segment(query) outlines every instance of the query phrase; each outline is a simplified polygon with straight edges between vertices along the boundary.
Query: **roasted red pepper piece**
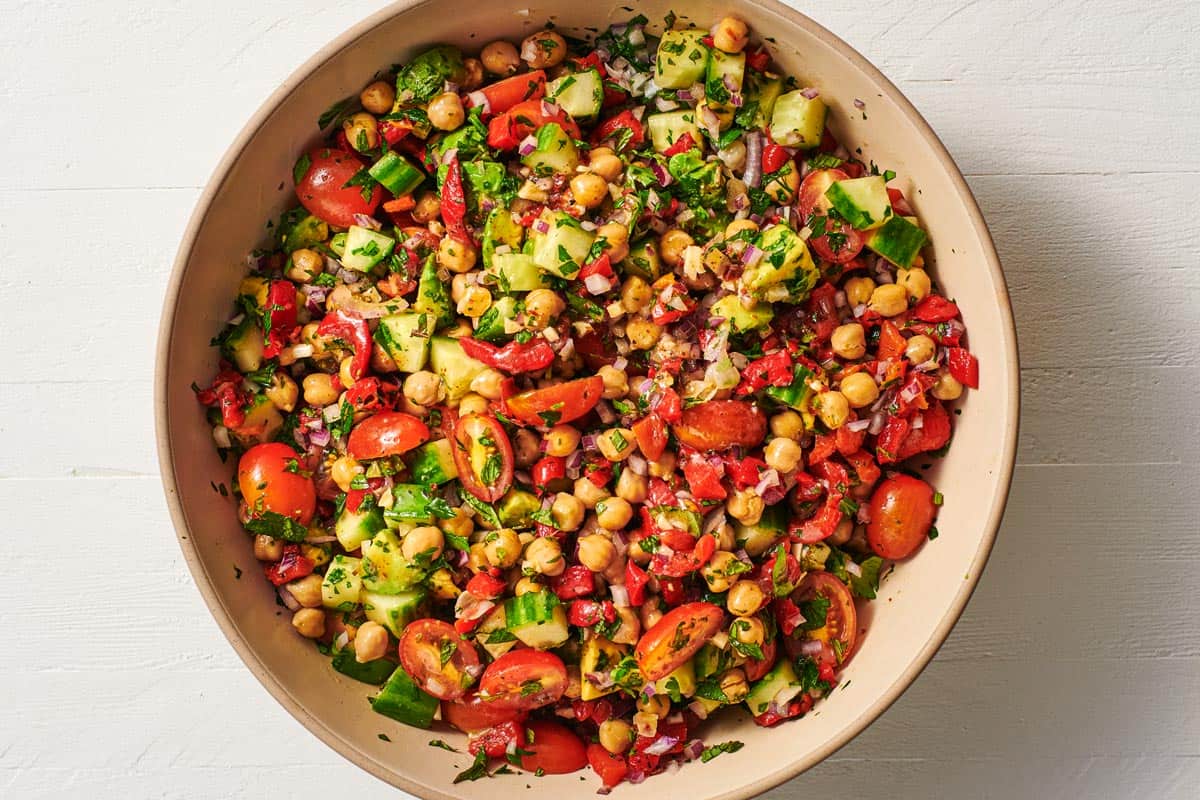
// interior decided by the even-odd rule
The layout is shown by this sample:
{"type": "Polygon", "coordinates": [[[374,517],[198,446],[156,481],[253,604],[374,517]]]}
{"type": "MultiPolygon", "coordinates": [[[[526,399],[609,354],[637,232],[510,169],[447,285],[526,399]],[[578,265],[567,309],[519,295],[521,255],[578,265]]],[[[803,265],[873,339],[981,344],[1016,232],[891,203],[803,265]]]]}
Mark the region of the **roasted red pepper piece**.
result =
{"type": "Polygon", "coordinates": [[[979,368],[977,358],[966,349],[961,347],[950,347],[947,354],[947,364],[950,374],[963,385],[970,388],[978,388],[979,382],[979,368]]]}
{"type": "Polygon", "coordinates": [[[664,288],[657,297],[651,312],[651,318],[654,323],[660,325],[666,325],[679,320],[691,313],[697,302],[689,296],[687,287],[680,282],[676,281],[664,288]]]}
{"type": "MultiPolygon", "coordinates": [[[[694,541],[694,547],[690,550],[676,550],[670,556],[658,551],[652,555],[649,571],[656,575],[672,578],[681,578],[702,568],[711,558],[716,548],[716,538],[711,534],[705,534],[694,541]]],[[[690,539],[690,534],[683,533],[690,539]]]]}
{"type": "Polygon", "coordinates": [[[627,560],[625,572],[625,584],[630,604],[635,607],[643,605],[646,599],[646,588],[649,581],[649,575],[643,570],[631,558],[627,560]]]}
{"type": "Polygon", "coordinates": [[[826,499],[815,515],[803,523],[800,533],[800,542],[807,544],[815,543],[830,537],[844,516],[840,506],[849,487],[849,479],[846,469],[836,462],[824,461],[814,467],[814,472],[827,482],[826,499]]]}
{"type": "Polygon", "coordinates": [[[243,376],[226,363],[222,362],[222,369],[215,378],[210,388],[197,392],[197,399],[203,405],[210,407],[215,405],[220,409],[223,425],[230,430],[238,430],[246,420],[244,410],[247,400],[241,389],[243,376]]]}
{"type": "Polygon", "coordinates": [[[656,413],[652,413],[632,425],[631,429],[644,456],[651,461],[657,461],[662,455],[665,450],[668,440],[666,426],[660,417],[656,413]]]}
{"type": "Polygon", "coordinates": [[[725,468],[726,474],[737,489],[745,489],[757,485],[760,478],[760,473],[767,468],[766,461],[755,457],[734,458],[733,456],[725,456],[725,468]]]}
{"type": "Polygon", "coordinates": [[[650,400],[649,405],[650,409],[659,415],[667,424],[674,424],[680,422],[682,418],[682,402],[678,394],[672,388],[662,388],[655,391],[650,400]]]}
{"type": "Polygon", "coordinates": [[[290,543],[284,546],[283,554],[279,561],[265,566],[264,571],[266,576],[276,587],[308,575],[314,571],[315,565],[313,561],[301,554],[300,546],[294,543],[290,543]]]}
{"type": "Polygon", "coordinates": [[[466,586],[466,591],[476,597],[492,600],[502,595],[506,588],[506,583],[502,580],[496,578],[485,572],[480,572],[472,577],[466,586]]]}
{"type": "Polygon", "coordinates": [[[501,347],[464,336],[458,340],[466,355],[499,370],[512,374],[536,371],[547,368],[554,362],[555,352],[544,339],[540,338],[524,343],[513,341],[501,347]]]}
{"type": "Polygon", "coordinates": [[[696,143],[690,133],[685,132],[666,150],[663,153],[664,157],[669,158],[672,156],[686,152],[696,147],[696,143]]]}
{"type": "Polygon", "coordinates": [[[846,454],[845,458],[857,475],[859,485],[870,487],[874,485],[881,475],[881,471],[871,455],[864,450],[859,450],[853,453],[846,454]]]}
{"type": "Polygon", "coordinates": [[[789,161],[791,157],[786,149],[779,145],[772,143],[768,143],[763,148],[761,161],[762,175],[768,175],[775,172],[781,168],[789,161]]]}
{"type": "Polygon", "coordinates": [[[880,326],[880,338],[876,356],[879,361],[902,357],[908,343],[894,323],[889,320],[884,320],[880,326]]]}
{"type": "Polygon", "coordinates": [[[722,500],[726,498],[727,493],[721,482],[724,472],[723,465],[710,463],[706,458],[694,456],[685,460],[682,468],[689,490],[697,500],[722,500]]]}
{"type": "Polygon", "coordinates": [[[574,601],[569,607],[567,616],[570,624],[582,627],[591,627],[603,621],[610,623],[614,622],[617,617],[615,606],[610,600],[599,601],[584,599],[574,601]]]}
{"type": "Polygon", "coordinates": [[[356,411],[376,411],[382,407],[382,385],[378,378],[369,377],[356,381],[351,388],[346,391],[346,399],[356,411]]]}
{"type": "Polygon", "coordinates": [[[365,320],[349,316],[340,308],[324,316],[318,326],[317,333],[322,336],[329,336],[340,339],[350,345],[355,350],[350,369],[352,377],[358,380],[365,374],[370,361],[372,342],[370,330],[365,320]]]}
{"type": "Polygon", "coordinates": [[[294,284],[286,280],[271,281],[268,291],[266,306],[267,318],[269,324],[263,354],[265,358],[272,358],[278,355],[297,325],[296,289],[294,284]]]}
{"type": "Polygon", "coordinates": [[[626,110],[600,123],[591,136],[592,145],[598,145],[610,139],[616,138],[622,130],[630,130],[632,134],[622,151],[626,149],[636,149],[644,143],[645,139],[644,129],[641,122],[633,114],[631,110],[626,110]]]}
{"type": "Polygon", "coordinates": [[[473,241],[465,222],[467,210],[460,165],[456,155],[446,161],[447,170],[440,193],[441,203],[440,207],[442,219],[449,234],[466,244],[473,241]]]}
{"type": "Polygon", "coordinates": [[[820,434],[815,437],[814,445],[808,456],[808,465],[812,467],[824,462],[836,452],[836,438],[834,434],[820,434]]]}
{"type": "Polygon", "coordinates": [[[927,296],[914,307],[912,313],[915,318],[922,321],[932,323],[946,322],[958,316],[960,311],[955,303],[939,295],[931,295],[927,296]]]}
{"type": "Polygon", "coordinates": [[[759,48],[746,54],[746,65],[751,69],[760,72],[765,72],[770,64],[771,56],[764,46],[759,48]]]}
{"type": "Polygon", "coordinates": [[[793,379],[793,357],[785,348],[752,361],[742,372],[742,379],[734,394],[740,396],[747,395],[769,386],[781,387],[790,385],[793,379]]]}
{"type": "Polygon", "coordinates": [[[876,458],[879,464],[893,463],[902,459],[902,447],[909,432],[910,424],[907,419],[895,416],[889,416],[884,428],[877,437],[876,446],[876,458]]]}

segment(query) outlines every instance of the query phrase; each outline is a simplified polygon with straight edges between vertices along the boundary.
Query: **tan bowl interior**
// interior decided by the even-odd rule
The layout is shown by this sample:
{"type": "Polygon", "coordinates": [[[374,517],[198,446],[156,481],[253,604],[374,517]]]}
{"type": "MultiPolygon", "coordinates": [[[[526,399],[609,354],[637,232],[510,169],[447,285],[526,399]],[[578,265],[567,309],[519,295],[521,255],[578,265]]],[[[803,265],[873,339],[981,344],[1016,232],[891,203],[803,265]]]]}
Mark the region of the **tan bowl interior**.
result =
{"type": "MultiPolygon", "coordinates": [[[[315,120],[332,101],[358,91],[377,70],[404,59],[429,42],[452,42],[471,50],[500,35],[516,40],[548,18],[567,31],[600,28],[629,14],[574,2],[547,2],[522,12],[475,0],[397,4],[356,26],[302,67],[255,115],[222,161],[195,212],[176,261],[162,321],[157,384],[157,417],[160,454],[168,500],[187,560],[205,600],[241,658],[271,693],[324,742],[382,779],[423,797],[491,798],[532,789],[545,798],[594,797],[595,776],[511,776],[451,786],[451,778],[467,759],[427,746],[431,733],[402,726],[373,713],[364,701],[368,688],[344,678],[279,616],[269,584],[256,578],[247,537],[237,523],[231,502],[214,493],[210,484],[230,481],[231,465],[222,464],[213,449],[208,426],[189,386],[206,383],[216,369],[216,353],[207,344],[228,317],[247,252],[264,240],[264,223],[292,203],[290,174],[297,154],[317,136],[315,120]],[[230,564],[240,564],[251,579],[236,580],[230,564]]],[[[670,8],[704,27],[730,11],[746,19],[756,34],[774,37],[777,63],[821,91],[843,140],[883,166],[897,170],[935,245],[937,277],[962,307],[981,366],[982,388],[962,402],[953,449],[931,474],[946,498],[938,523],[942,536],[883,582],[880,599],[863,614],[870,628],[839,689],[806,718],[771,731],[755,727],[741,710],[724,714],[705,731],[710,743],[735,738],[747,743],[742,751],[616,792],[623,797],[733,798],[753,795],[792,777],[832,753],[878,716],[916,676],[948,634],[979,577],[1000,520],[1014,462],[1018,405],[1017,351],[1008,297],[990,237],[966,185],[942,145],[898,91],[858,54],[815,23],[777,3],[652,2],[636,5],[657,26],[670,8]],[[867,119],[852,103],[864,100],[867,119]]]]}

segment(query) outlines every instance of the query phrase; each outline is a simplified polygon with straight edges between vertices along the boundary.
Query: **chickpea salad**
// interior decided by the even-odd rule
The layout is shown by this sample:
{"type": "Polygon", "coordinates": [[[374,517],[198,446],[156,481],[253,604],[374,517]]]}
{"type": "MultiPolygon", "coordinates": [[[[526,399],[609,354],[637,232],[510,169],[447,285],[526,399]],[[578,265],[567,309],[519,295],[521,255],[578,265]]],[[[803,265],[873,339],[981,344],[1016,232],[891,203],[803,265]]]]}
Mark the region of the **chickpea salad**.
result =
{"type": "Polygon", "coordinates": [[[439,44],[388,70],[320,117],[323,142],[299,155],[293,175],[298,205],[270,224],[271,247],[256,253],[236,299],[237,311],[219,337],[221,370],[199,396],[221,455],[236,459],[238,516],[298,635],[314,640],[342,676],[379,687],[372,709],[407,726],[463,731],[462,741],[429,743],[459,753],[457,782],[511,773],[569,773],[591,765],[606,792],[618,785],[740,749],[740,741],[705,743],[703,721],[731,707],[763,727],[802,717],[833,689],[864,634],[855,607],[875,597],[881,576],[932,538],[940,495],[918,472],[950,444],[954,401],[979,379],[956,304],[939,290],[922,255],[929,238],[893,175],[847,150],[826,127],[828,109],[818,90],[774,68],[769,45],[752,42],[745,23],[730,16],[703,30],[669,17],[660,37],[639,16],[582,41],[548,28],[518,42],[492,41],[476,55],[439,44]]]}

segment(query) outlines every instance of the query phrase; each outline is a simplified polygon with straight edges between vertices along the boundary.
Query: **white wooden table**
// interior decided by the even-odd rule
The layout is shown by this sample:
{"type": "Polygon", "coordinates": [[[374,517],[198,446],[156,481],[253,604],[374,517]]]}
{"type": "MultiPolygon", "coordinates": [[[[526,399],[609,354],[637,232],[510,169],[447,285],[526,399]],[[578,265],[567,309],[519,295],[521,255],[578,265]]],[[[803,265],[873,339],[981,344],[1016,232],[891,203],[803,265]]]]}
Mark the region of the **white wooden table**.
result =
{"type": "MultiPolygon", "coordinates": [[[[1196,797],[1200,792],[1200,408],[1200,238],[1196,234],[1200,143],[1200,4],[1186,0],[1063,0],[1048,2],[854,2],[797,4],[874,60],[926,114],[970,179],[998,243],[1017,312],[1025,391],[1019,466],[1000,541],[973,602],[939,657],[894,708],[850,746],[770,797],[1196,797]]],[[[175,545],[157,477],[151,417],[152,356],[162,291],[184,221],[226,143],[268,93],[321,44],[380,5],[379,0],[211,0],[205,3],[48,3],[2,0],[0,15],[0,118],[6,124],[0,182],[0,294],[4,315],[4,367],[0,375],[0,599],[6,640],[0,658],[0,796],[18,798],[392,797],[397,793],[337,757],[291,719],[244,670],[204,608],[175,545]]]]}

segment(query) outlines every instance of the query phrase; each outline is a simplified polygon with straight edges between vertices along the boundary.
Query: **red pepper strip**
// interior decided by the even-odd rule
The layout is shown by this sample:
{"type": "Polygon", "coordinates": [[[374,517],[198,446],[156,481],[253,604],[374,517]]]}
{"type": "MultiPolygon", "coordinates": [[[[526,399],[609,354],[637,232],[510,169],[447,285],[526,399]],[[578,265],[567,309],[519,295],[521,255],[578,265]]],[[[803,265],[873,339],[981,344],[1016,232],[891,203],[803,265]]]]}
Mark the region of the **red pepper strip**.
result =
{"type": "Polygon", "coordinates": [[[394,146],[408,135],[413,129],[412,123],[405,120],[394,120],[380,119],[377,125],[377,129],[380,136],[386,141],[389,146],[394,146]]]}
{"type": "Polygon", "coordinates": [[[760,72],[765,72],[770,63],[771,58],[770,53],[763,47],[759,48],[746,54],[746,65],[751,69],[760,72]]]}
{"type": "Polygon", "coordinates": [[[894,323],[889,320],[884,320],[880,326],[880,337],[877,352],[877,360],[884,360],[902,357],[905,351],[907,342],[894,323]]]}
{"type": "Polygon", "coordinates": [[[597,145],[609,139],[616,137],[623,130],[627,129],[633,132],[624,149],[636,149],[644,143],[645,139],[644,129],[641,122],[636,118],[630,110],[626,110],[602,122],[592,134],[591,141],[593,145],[597,145]]]}
{"type": "Polygon", "coordinates": [[[476,597],[491,600],[503,595],[507,583],[481,571],[472,577],[466,586],[466,591],[476,597]]]}
{"type": "Polygon", "coordinates": [[[816,436],[813,447],[809,454],[808,461],[809,466],[813,467],[826,461],[836,452],[836,437],[832,434],[822,434],[816,436]]]}
{"type": "Polygon", "coordinates": [[[863,449],[844,456],[857,475],[859,485],[869,487],[875,485],[882,472],[870,454],[863,449]]]}
{"type": "Polygon", "coordinates": [[[291,543],[284,546],[283,555],[279,561],[264,567],[264,572],[266,576],[276,587],[310,574],[314,571],[315,565],[312,560],[302,555],[298,544],[291,543]]]}
{"type": "Polygon", "coordinates": [[[682,469],[690,491],[697,500],[724,500],[728,494],[721,483],[724,471],[721,464],[714,464],[702,457],[697,456],[687,459],[684,463],[682,469]]]}
{"type": "Polygon", "coordinates": [[[666,427],[661,418],[656,414],[652,412],[631,426],[639,447],[645,457],[652,461],[656,461],[662,456],[668,441],[666,427]]]}
{"type": "Polygon", "coordinates": [[[901,454],[903,445],[909,433],[910,424],[907,419],[895,416],[889,416],[884,428],[880,433],[876,442],[876,459],[879,464],[895,463],[903,458],[901,454]]]}
{"type": "Polygon", "coordinates": [[[551,587],[560,600],[569,600],[589,595],[594,592],[595,586],[593,574],[587,567],[580,565],[573,565],[568,567],[558,576],[551,579],[551,587]]]}
{"type": "Polygon", "coordinates": [[[382,397],[381,384],[378,378],[370,377],[356,381],[354,385],[346,391],[346,399],[356,411],[376,411],[382,408],[382,397]]]}
{"type": "Polygon", "coordinates": [[[941,296],[930,294],[917,304],[912,313],[915,318],[922,321],[931,323],[946,322],[958,316],[960,311],[955,303],[941,296]]]}
{"type": "Polygon", "coordinates": [[[242,426],[245,420],[244,408],[247,401],[240,388],[243,380],[241,373],[230,370],[224,370],[215,377],[212,387],[197,393],[198,402],[206,406],[219,406],[223,425],[230,430],[237,430],[242,426]]]}
{"type": "Polygon", "coordinates": [[[673,607],[679,605],[688,600],[689,592],[682,579],[671,577],[661,577],[659,580],[659,593],[663,600],[668,606],[673,607]]]}
{"type": "Polygon", "coordinates": [[[781,632],[786,636],[790,636],[798,626],[797,617],[802,616],[797,605],[788,597],[774,599],[773,604],[773,611],[781,632]]]}
{"type": "Polygon", "coordinates": [[[696,143],[690,133],[685,132],[666,150],[662,153],[665,157],[669,158],[674,155],[684,153],[696,147],[696,143]]]}
{"type": "Polygon", "coordinates": [[[349,373],[356,381],[365,374],[369,365],[372,348],[372,340],[370,330],[365,320],[349,316],[340,308],[323,317],[316,332],[322,336],[330,336],[340,339],[350,345],[355,350],[349,373]]]}
{"type": "Polygon", "coordinates": [[[630,557],[627,561],[625,572],[625,584],[630,604],[635,607],[643,605],[646,599],[646,588],[649,581],[649,575],[643,570],[630,557]]]}
{"type": "Polygon", "coordinates": [[[963,385],[973,389],[979,387],[979,370],[977,358],[964,348],[960,347],[953,347],[948,350],[947,363],[950,374],[963,385]]]}
{"type": "Polygon", "coordinates": [[[470,232],[466,229],[465,219],[467,211],[460,164],[456,155],[446,162],[447,170],[441,190],[441,216],[449,234],[464,243],[473,242],[470,232]]]}
{"type": "Polygon", "coordinates": [[[500,347],[464,336],[458,340],[466,355],[499,370],[513,374],[537,371],[547,368],[554,362],[555,352],[544,339],[539,338],[526,343],[514,341],[500,347]]]}
{"type": "Polygon", "coordinates": [[[793,379],[793,360],[791,355],[785,348],[751,362],[742,372],[742,379],[734,394],[740,396],[748,395],[767,386],[781,387],[790,385],[793,379]]]}
{"type": "Polygon", "coordinates": [[[269,324],[263,354],[267,358],[272,358],[278,355],[297,325],[296,288],[290,281],[278,280],[270,282],[266,304],[267,317],[269,324]]]}
{"type": "MultiPolygon", "coordinates": [[[[857,431],[851,431],[848,425],[844,425],[835,431],[834,438],[837,451],[844,457],[861,449],[867,434],[865,429],[857,431]]],[[[857,418],[852,411],[848,422],[857,418]]]]}
{"type": "Polygon", "coordinates": [[[766,462],[761,459],[747,456],[739,459],[731,456],[725,456],[725,468],[726,474],[737,489],[744,489],[756,485],[760,478],[760,472],[767,468],[766,462]]]}
{"type": "Polygon", "coordinates": [[[814,469],[818,476],[824,478],[829,485],[823,505],[813,517],[803,523],[800,535],[800,542],[807,544],[812,544],[823,540],[831,536],[844,516],[840,507],[845,492],[849,486],[849,479],[846,469],[836,462],[824,461],[814,469]]]}
{"type": "Polygon", "coordinates": [[[510,747],[519,747],[527,744],[525,728],[521,721],[511,720],[492,727],[479,733],[471,735],[468,745],[468,752],[474,756],[481,752],[492,758],[500,758],[507,755],[510,747]]]}

